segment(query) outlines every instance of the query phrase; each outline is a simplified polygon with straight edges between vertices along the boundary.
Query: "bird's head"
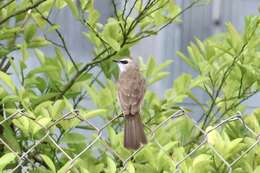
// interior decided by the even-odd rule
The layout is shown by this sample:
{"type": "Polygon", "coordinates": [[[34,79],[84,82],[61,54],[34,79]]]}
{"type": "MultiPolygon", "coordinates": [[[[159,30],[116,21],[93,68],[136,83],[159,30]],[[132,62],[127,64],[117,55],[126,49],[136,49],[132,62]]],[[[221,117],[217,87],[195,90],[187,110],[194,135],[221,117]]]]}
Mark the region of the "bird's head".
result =
{"type": "Polygon", "coordinates": [[[127,70],[128,69],[138,69],[138,65],[133,59],[127,58],[123,58],[125,59],[117,60],[112,60],[117,63],[121,72],[123,72],[127,70]]]}

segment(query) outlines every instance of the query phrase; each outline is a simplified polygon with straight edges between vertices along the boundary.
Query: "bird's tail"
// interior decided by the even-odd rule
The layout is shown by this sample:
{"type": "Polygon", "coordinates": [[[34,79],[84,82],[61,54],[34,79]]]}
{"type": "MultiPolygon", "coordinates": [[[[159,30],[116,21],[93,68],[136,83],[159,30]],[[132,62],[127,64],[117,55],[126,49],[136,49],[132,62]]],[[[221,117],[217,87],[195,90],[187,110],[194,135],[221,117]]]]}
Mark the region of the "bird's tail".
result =
{"type": "Polygon", "coordinates": [[[146,145],[147,141],[144,131],[143,125],[140,117],[138,112],[137,114],[133,115],[125,115],[125,123],[124,140],[124,146],[129,149],[133,149],[135,150],[139,148],[141,143],[146,145]]]}

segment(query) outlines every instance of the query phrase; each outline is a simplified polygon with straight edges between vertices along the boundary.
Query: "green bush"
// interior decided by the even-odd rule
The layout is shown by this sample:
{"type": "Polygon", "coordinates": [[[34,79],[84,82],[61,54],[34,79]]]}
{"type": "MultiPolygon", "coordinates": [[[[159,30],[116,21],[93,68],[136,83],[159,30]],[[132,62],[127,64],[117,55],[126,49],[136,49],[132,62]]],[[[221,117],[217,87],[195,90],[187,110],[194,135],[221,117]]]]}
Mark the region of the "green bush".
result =
{"type": "MultiPolygon", "coordinates": [[[[203,0],[192,1],[190,5],[181,10],[179,6],[173,1],[165,0],[149,0],[145,3],[141,0],[135,0],[132,8],[126,10],[127,0],[122,2],[122,9],[118,8],[113,0],[114,17],[108,18],[105,24],[99,23],[100,12],[94,7],[94,0],[22,0],[18,2],[11,0],[2,0],[0,4],[0,137],[0,171],[5,172],[15,169],[16,172],[67,172],[72,165],[70,172],[95,173],[100,172],[106,172],[110,173],[122,171],[131,173],[138,172],[164,173],[173,172],[178,168],[180,172],[191,173],[220,173],[228,172],[231,167],[234,173],[260,173],[260,156],[259,139],[256,135],[260,130],[260,110],[256,109],[252,115],[230,117],[239,111],[243,113],[247,106],[242,103],[259,92],[260,88],[260,33],[260,16],[248,16],[245,20],[245,25],[243,33],[238,32],[230,22],[226,24],[227,31],[209,38],[203,41],[197,39],[188,46],[188,55],[178,52],[178,56],[196,72],[196,76],[186,73],[178,77],[162,98],[149,89],[146,93],[142,111],[142,116],[146,126],[149,142],[144,148],[129,158],[134,151],[127,150],[122,146],[123,132],[123,119],[112,119],[120,115],[120,110],[117,102],[115,81],[118,76],[118,69],[111,59],[120,58],[130,55],[130,48],[137,44],[142,39],[156,34],[173,22],[180,22],[179,16],[192,7],[203,2],[203,0]],[[49,17],[53,10],[61,11],[65,8],[69,8],[75,19],[89,30],[81,35],[86,36],[86,41],[93,45],[93,57],[86,62],[75,62],[68,48],[60,31],[60,25],[51,21],[49,17]],[[194,111],[185,109],[185,115],[177,117],[170,117],[182,109],[178,105],[188,98],[193,100],[202,110],[202,116],[194,111]],[[192,93],[195,88],[209,95],[207,100],[200,100],[192,93]],[[32,59],[34,54],[40,66],[28,67],[26,63],[32,59]],[[61,42],[57,43],[47,38],[46,33],[55,33],[61,42]],[[42,48],[47,46],[56,52],[51,56],[47,56],[42,48]],[[82,155],[71,163],[65,153],[74,159],[82,151],[82,155]],[[10,57],[14,51],[20,52],[22,57],[10,57]],[[189,114],[200,118],[197,123],[190,119],[189,114]],[[100,123],[104,125],[104,129],[97,130],[94,126],[100,127],[100,123]]],[[[152,85],[170,74],[164,70],[172,63],[171,59],[159,65],[155,58],[151,57],[145,62],[139,59],[142,71],[147,80],[148,85],[152,85]]]]}

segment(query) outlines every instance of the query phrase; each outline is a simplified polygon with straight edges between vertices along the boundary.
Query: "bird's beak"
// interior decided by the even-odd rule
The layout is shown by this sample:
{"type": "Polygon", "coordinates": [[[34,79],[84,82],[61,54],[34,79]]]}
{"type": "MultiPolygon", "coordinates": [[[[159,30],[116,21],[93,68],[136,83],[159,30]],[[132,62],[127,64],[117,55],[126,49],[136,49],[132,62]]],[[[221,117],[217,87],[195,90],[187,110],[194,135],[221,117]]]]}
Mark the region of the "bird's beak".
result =
{"type": "Polygon", "coordinates": [[[116,63],[120,62],[119,61],[115,59],[111,60],[116,63]]]}

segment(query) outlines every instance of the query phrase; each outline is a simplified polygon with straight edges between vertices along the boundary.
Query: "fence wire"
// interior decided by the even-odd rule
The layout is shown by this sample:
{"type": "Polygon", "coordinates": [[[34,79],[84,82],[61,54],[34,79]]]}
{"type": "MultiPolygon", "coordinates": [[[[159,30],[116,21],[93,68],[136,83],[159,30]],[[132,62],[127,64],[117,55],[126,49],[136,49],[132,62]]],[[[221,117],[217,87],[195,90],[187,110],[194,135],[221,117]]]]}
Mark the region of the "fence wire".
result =
{"type": "MultiPolygon", "coordinates": [[[[68,113],[63,115],[56,120],[51,122],[50,125],[46,126],[42,124],[33,117],[23,110],[17,110],[15,113],[7,117],[5,115],[3,120],[0,122],[0,126],[7,122],[24,117],[32,120],[44,130],[44,135],[34,142],[28,150],[22,153],[15,152],[12,148],[4,139],[0,137],[0,144],[4,145],[9,151],[15,154],[17,159],[18,159],[17,164],[12,170],[8,171],[12,173],[15,172],[19,168],[24,166],[23,164],[26,160],[33,165],[34,163],[28,156],[36,147],[42,143],[47,139],[68,159],[67,166],[65,172],[69,172],[75,165],[77,160],[87,151],[92,147],[94,147],[100,140],[100,144],[108,150],[113,156],[118,158],[123,164],[122,168],[117,172],[129,172],[127,168],[129,163],[145,146],[143,145],[137,150],[132,153],[125,159],[111,146],[110,145],[107,139],[103,137],[103,132],[104,134],[106,128],[110,126],[115,120],[119,119],[123,115],[119,115],[107,122],[101,127],[99,128],[88,120],[82,118],[81,113],[77,110],[68,113]],[[63,148],[60,144],[58,140],[54,138],[51,134],[51,129],[62,121],[76,119],[87,124],[94,129],[96,135],[90,143],[79,153],[73,157],[67,152],[63,148]]],[[[260,140],[260,135],[254,132],[244,121],[240,112],[228,118],[223,120],[208,130],[204,130],[200,127],[199,123],[192,118],[186,111],[182,108],[176,112],[163,121],[152,129],[145,124],[145,128],[148,129],[149,141],[154,143],[163,153],[167,155],[167,153],[163,147],[157,139],[155,134],[160,128],[164,128],[166,124],[177,119],[181,117],[185,117],[189,119],[193,124],[194,128],[199,131],[201,135],[201,139],[197,145],[183,158],[177,161],[171,157],[172,164],[176,167],[175,173],[181,173],[181,165],[188,159],[204,145],[207,144],[212,152],[214,152],[216,155],[223,163],[228,169],[228,173],[232,173],[233,169],[232,168],[236,163],[259,144],[260,140]],[[231,162],[227,161],[224,157],[208,140],[208,136],[212,131],[217,129],[234,121],[240,122],[244,129],[254,136],[256,141],[244,151],[235,159],[231,162]]]]}

